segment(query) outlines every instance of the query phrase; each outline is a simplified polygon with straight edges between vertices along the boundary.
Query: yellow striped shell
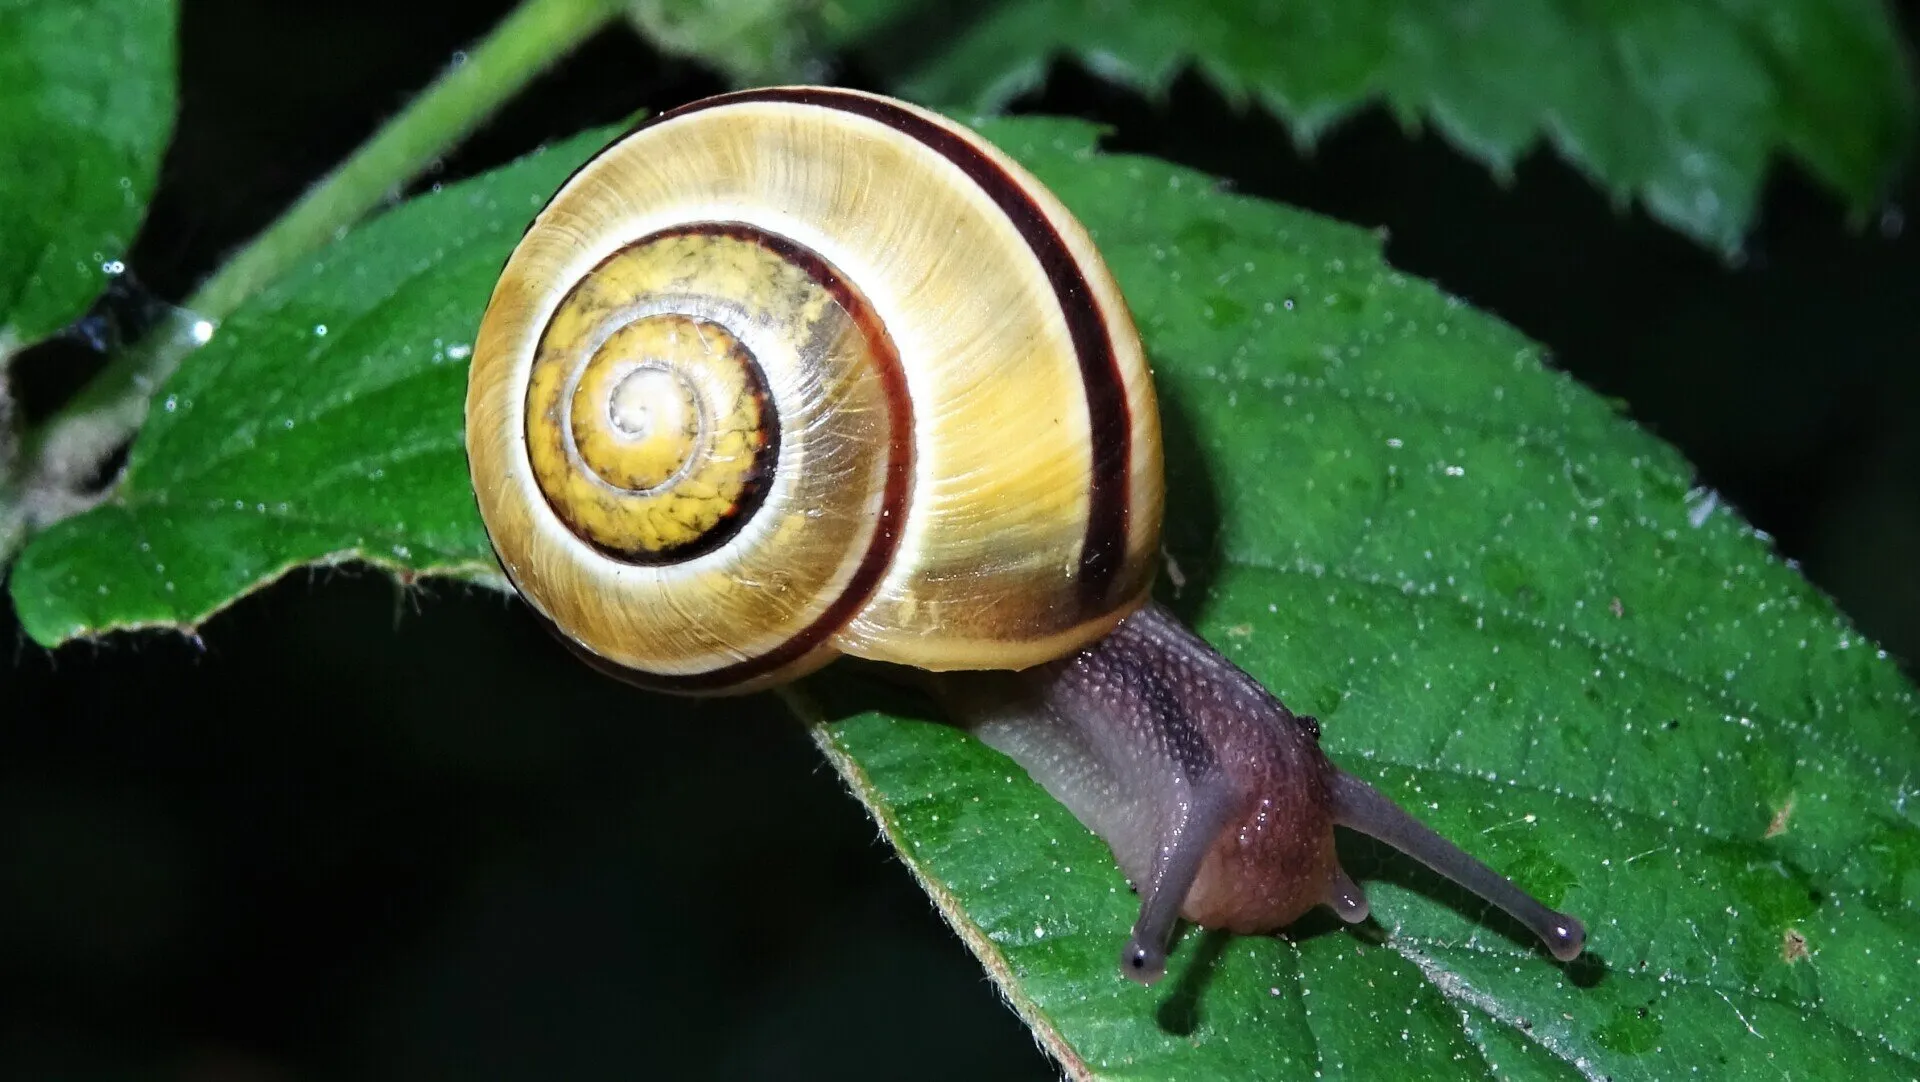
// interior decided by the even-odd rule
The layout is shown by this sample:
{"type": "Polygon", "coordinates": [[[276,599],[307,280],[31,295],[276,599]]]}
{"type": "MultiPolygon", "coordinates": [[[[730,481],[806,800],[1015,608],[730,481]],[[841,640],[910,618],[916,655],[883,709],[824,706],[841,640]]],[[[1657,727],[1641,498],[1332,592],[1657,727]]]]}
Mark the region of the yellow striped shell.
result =
{"type": "Polygon", "coordinates": [[[522,594],[567,640],[639,683],[692,692],[748,690],[803,673],[842,653],[933,669],[1022,668],[1062,656],[1103,635],[1146,596],[1163,507],[1159,424],[1144,356],[1119,291],[1081,225],[1030,174],[970,131],[926,111],[874,95],[820,88],[773,88],[707,99],[657,119],[584,165],[537,218],[504,270],[477,336],[467,400],[467,450],[480,511],[503,568],[522,594]]]}

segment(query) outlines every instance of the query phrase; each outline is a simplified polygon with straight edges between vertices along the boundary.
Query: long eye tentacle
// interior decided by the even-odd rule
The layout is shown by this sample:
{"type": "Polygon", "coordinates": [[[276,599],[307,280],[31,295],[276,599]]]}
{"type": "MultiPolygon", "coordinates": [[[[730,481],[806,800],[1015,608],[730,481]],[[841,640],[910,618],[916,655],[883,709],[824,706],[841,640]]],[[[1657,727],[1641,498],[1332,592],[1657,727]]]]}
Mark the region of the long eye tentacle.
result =
{"type": "Polygon", "coordinates": [[[1232,789],[1225,776],[1216,772],[1191,786],[1188,797],[1181,803],[1166,834],[1161,839],[1148,880],[1139,886],[1142,901],[1140,912],[1122,955],[1122,973],[1141,984],[1152,984],[1164,975],[1168,947],[1185,903],[1199,877],[1204,862],[1236,807],[1232,789]]]}
{"type": "Polygon", "coordinates": [[[1583,952],[1587,930],[1579,919],[1549,908],[1498,873],[1428,828],[1368,783],[1337,770],[1329,781],[1335,823],[1375,838],[1409,856],[1509,914],[1535,934],[1558,961],[1570,962],[1583,952]]]}

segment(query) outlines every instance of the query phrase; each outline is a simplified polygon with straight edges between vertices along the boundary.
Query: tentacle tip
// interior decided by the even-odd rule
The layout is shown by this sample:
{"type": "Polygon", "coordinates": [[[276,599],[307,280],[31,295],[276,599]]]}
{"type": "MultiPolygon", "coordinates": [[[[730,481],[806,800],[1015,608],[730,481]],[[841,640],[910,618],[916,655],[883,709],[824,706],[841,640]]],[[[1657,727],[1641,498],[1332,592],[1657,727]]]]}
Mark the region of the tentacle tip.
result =
{"type": "Polygon", "coordinates": [[[1370,914],[1370,904],[1364,892],[1343,870],[1336,868],[1329,886],[1326,902],[1344,923],[1359,924],[1367,920],[1370,914]]]}
{"type": "Polygon", "coordinates": [[[1564,963],[1573,961],[1582,954],[1587,938],[1587,932],[1583,923],[1572,916],[1555,912],[1551,914],[1549,922],[1540,930],[1541,939],[1552,956],[1564,963]]]}
{"type": "Polygon", "coordinates": [[[1144,986],[1151,986],[1164,976],[1166,967],[1166,955],[1164,950],[1148,947],[1136,939],[1129,941],[1123,953],[1121,964],[1122,975],[1144,986]]]}

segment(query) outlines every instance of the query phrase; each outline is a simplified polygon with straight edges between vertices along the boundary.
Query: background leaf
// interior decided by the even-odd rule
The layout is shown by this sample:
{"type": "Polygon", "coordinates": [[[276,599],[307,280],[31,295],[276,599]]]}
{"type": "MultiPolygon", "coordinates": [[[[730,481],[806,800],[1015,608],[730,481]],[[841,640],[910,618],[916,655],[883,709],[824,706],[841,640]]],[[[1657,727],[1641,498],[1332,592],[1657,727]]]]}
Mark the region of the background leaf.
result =
{"type": "Polygon", "coordinates": [[[635,28],[664,51],[697,58],[719,69],[735,85],[817,81],[825,71],[826,59],[821,28],[812,4],[781,0],[625,0],[625,7],[635,28]]]}
{"type": "Polygon", "coordinates": [[[733,87],[822,81],[842,62],[842,49],[901,21],[909,21],[941,8],[924,0],[622,0],[630,22],[643,37],[666,53],[694,58],[718,70],[733,87]]]}
{"type": "Polygon", "coordinates": [[[1451,141],[1504,177],[1541,136],[1622,203],[1637,196],[1654,217],[1697,240],[1729,252],[1738,250],[1772,154],[1785,149],[1862,215],[1878,205],[1891,174],[1912,147],[1916,116],[1910,70],[1880,0],[1719,0],[1681,5],[1659,0],[1467,0],[1439,5],[1407,0],[1229,0],[1199,5],[1176,0],[1016,0],[984,7],[955,37],[910,33],[881,39],[870,59],[895,76],[897,90],[916,100],[994,108],[1040,83],[1055,55],[1071,56],[1105,78],[1159,92],[1190,63],[1229,96],[1274,110],[1307,143],[1362,106],[1381,100],[1409,126],[1430,120],[1451,141]]]}
{"type": "Polygon", "coordinates": [[[0,359],[78,319],[103,288],[110,270],[131,244],[153,190],[174,120],[176,11],[172,0],[0,0],[0,359]]]}
{"type": "MultiPolygon", "coordinates": [[[[1184,936],[1165,985],[1137,990],[1114,972],[1134,904],[1103,846],[1004,760],[942,725],[850,708],[833,681],[819,739],[1019,1010],[1075,1073],[1117,1077],[1300,1073],[1474,1077],[1672,1077],[1705,1064],[1722,1076],[1911,1077],[1920,1055],[1910,978],[1920,960],[1920,814],[1912,806],[1920,708],[1898,671],[1660,444],[1539,360],[1536,349],[1508,328],[1385,266],[1371,235],[1282,207],[1216,193],[1209,178],[1151,160],[1097,156],[1085,124],[995,121],[982,130],[1037,170],[1091,227],[1124,286],[1152,353],[1165,407],[1172,492],[1163,596],[1292,706],[1322,718],[1328,751],[1528,887],[1590,921],[1590,955],[1563,971],[1497,917],[1395,858],[1358,846],[1348,859],[1373,894],[1378,927],[1355,934],[1310,921],[1288,938],[1184,936]]],[[[350,236],[328,260],[241,312],[175,382],[117,501],[38,539],[14,576],[22,622],[42,642],[144,623],[186,623],[294,561],[360,555],[405,572],[482,573],[488,562],[459,455],[460,358],[499,260],[535,204],[600,135],[407,206],[350,236]]]]}

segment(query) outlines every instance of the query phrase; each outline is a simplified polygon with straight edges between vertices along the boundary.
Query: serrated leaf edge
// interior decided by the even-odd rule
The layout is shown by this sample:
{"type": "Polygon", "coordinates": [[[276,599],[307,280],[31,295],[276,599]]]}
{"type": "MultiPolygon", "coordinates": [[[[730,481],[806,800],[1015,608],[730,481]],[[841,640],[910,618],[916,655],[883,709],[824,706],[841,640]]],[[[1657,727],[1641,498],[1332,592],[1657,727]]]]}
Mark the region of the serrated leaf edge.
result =
{"type": "Polygon", "coordinates": [[[818,704],[800,688],[791,685],[774,690],[788,710],[808,728],[809,735],[850,791],[872,817],[884,839],[912,875],[919,888],[931,899],[940,915],[984,967],[1003,999],[1051,1056],[1074,1080],[1093,1080],[1099,1078],[1023,987],[1011,964],[983,928],[974,922],[958,896],[918,860],[904,839],[904,830],[858,760],[841,744],[818,704]]]}

